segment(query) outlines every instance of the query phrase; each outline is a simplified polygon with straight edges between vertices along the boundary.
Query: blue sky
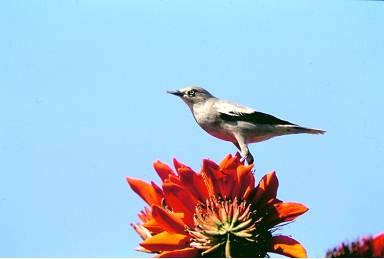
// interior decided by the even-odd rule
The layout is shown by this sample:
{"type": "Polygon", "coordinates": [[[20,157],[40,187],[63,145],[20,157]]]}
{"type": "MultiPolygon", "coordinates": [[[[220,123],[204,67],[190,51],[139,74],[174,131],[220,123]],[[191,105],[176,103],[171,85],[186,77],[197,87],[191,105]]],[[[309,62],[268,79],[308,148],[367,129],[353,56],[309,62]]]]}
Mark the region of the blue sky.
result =
{"type": "Polygon", "coordinates": [[[219,161],[227,154],[237,151],[232,144],[220,141],[206,134],[195,124],[187,107],[178,99],[165,93],[167,89],[181,88],[187,85],[201,85],[219,97],[239,102],[298,124],[328,130],[325,136],[300,135],[281,137],[250,146],[255,158],[256,178],[260,179],[267,171],[276,170],[280,181],[279,197],[284,200],[302,202],[311,210],[281,231],[290,234],[305,245],[310,256],[323,256],[327,248],[362,235],[384,231],[383,213],[384,151],[383,119],[384,23],[384,4],[379,1],[218,1],[9,1],[0,1],[0,257],[141,257],[146,256],[132,250],[140,240],[128,224],[137,221],[136,214],[145,204],[128,188],[125,176],[138,177],[148,180],[157,179],[151,164],[158,159],[170,163],[174,156],[198,171],[203,157],[219,161]]]}

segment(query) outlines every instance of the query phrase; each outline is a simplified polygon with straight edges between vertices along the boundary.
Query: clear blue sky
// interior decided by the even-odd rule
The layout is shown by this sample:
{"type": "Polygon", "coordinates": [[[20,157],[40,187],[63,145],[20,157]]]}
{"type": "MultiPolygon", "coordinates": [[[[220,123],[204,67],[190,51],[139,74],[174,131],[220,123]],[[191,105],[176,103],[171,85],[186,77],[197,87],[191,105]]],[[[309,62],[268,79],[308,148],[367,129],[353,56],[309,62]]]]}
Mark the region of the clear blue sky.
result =
{"type": "Polygon", "coordinates": [[[174,157],[198,170],[202,159],[209,158],[219,161],[227,154],[236,152],[234,146],[205,134],[195,123],[187,107],[178,99],[165,93],[167,89],[180,88],[191,84],[203,86],[219,97],[243,103],[256,109],[305,126],[325,129],[329,132],[323,136],[301,135],[281,137],[250,146],[255,158],[257,179],[270,170],[276,169],[280,182],[279,197],[284,200],[302,202],[310,208],[309,212],[281,232],[291,234],[306,246],[310,256],[323,256],[326,250],[340,242],[362,235],[383,231],[384,133],[383,107],[384,89],[384,3],[379,1],[151,1],[26,1],[0,1],[0,257],[129,257],[146,256],[133,251],[139,239],[128,224],[137,221],[136,213],[145,205],[129,188],[124,180],[126,176],[158,180],[152,168],[152,162],[158,159],[170,163],[174,157]]]}

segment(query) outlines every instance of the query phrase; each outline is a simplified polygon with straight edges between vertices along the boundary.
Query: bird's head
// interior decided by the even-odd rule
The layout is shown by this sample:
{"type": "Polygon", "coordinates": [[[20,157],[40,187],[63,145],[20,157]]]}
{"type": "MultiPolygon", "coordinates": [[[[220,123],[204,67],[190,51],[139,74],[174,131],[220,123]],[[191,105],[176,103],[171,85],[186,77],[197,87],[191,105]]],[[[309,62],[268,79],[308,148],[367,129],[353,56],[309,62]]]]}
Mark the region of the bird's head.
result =
{"type": "Polygon", "coordinates": [[[188,87],[177,90],[167,91],[167,93],[172,94],[178,96],[191,108],[194,104],[206,101],[208,99],[214,97],[208,91],[200,87],[192,86],[193,87],[188,87]]]}

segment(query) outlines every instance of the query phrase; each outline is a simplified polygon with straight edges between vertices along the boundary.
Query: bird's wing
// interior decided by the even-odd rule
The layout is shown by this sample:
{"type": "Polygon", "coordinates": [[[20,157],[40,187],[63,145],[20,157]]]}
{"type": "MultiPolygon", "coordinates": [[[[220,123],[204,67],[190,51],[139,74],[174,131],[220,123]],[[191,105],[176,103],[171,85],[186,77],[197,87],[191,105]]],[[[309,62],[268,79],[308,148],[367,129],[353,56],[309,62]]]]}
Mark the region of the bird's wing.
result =
{"type": "Polygon", "coordinates": [[[220,101],[215,104],[215,109],[219,112],[220,116],[223,120],[232,121],[244,121],[257,124],[282,125],[296,125],[294,124],[277,118],[271,115],[264,113],[256,111],[248,107],[240,105],[225,101],[220,101]]]}

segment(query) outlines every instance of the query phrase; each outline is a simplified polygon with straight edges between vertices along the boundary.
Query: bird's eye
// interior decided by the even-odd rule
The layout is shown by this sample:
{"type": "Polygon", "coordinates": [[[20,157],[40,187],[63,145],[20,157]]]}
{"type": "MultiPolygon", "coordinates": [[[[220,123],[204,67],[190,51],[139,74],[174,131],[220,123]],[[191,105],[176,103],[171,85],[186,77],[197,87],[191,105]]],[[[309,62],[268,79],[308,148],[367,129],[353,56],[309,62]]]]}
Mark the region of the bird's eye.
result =
{"type": "Polygon", "coordinates": [[[194,97],[196,92],[195,90],[189,90],[187,93],[189,97],[194,97]]]}

